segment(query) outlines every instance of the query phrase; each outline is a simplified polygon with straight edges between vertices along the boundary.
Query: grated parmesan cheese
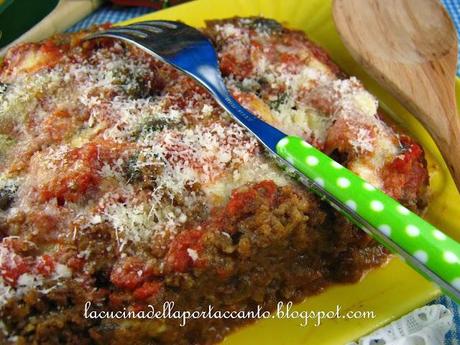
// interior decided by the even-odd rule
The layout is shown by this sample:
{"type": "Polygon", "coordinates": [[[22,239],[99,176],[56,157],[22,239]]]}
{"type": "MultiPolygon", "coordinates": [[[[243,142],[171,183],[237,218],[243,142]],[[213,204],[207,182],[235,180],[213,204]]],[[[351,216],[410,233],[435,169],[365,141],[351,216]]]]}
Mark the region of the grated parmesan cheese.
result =
{"type": "MultiPolygon", "coordinates": [[[[1,82],[8,82],[8,88],[0,83],[0,124],[11,130],[23,151],[13,147],[9,157],[16,163],[0,174],[0,187],[18,195],[12,206],[1,214],[7,219],[39,214],[56,221],[57,237],[75,241],[90,227],[107,225],[114,233],[118,246],[103,247],[108,251],[117,250],[123,259],[129,246],[165,238],[169,239],[192,223],[198,208],[205,216],[214,207],[224,205],[235,188],[262,180],[273,180],[279,187],[293,182],[263,152],[255,139],[229,118],[207,93],[202,92],[183,74],[173,74],[167,67],[124,47],[120,42],[110,47],[99,47],[86,56],[78,46],[54,66],[31,73],[20,73],[1,82]],[[98,186],[88,191],[81,200],[58,205],[56,199],[38,203],[37,193],[57,176],[78,172],[82,167],[82,161],[77,160],[70,170],[66,165],[66,158],[71,151],[91,143],[97,146],[102,141],[116,143],[122,152],[110,159],[97,157],[98,164],[94,178],[99,182],[98,186]],[[45,125],[52,114],[63,109],[70,114],[64,121],[63,137],[56,136],[45,125]]],[[[254,33],[230,23],[215,26],[219,40],[226,42],[219,57],[230,52],[233,60],[249,64],[251,74],[241,79],[234,75],[226,76],[227,87],[237,96],[241,96],[243,105],[288,134],[300,136],[320,146],[325,145],[334,123],[342,119],[349,124],[351,134],[348,140],[356,156],[348,166],[376,186],[381,187],[380,168],[399,152],[397,135],[377,117],[378,101],[366,91],[356,78],[338,79],[328,66],[316,59],[306,47],[279,41],[271,48],[264,42],[273,38],[263,27],[257,27],[254,33]],[[282,54],[293,54],[303,63],[291,64],[275,60],[282,54]],[[260,40],[261,50],[256,49],[253,40],[260,40]]],[[[43,286],[71,278],[73,274],[69,267],[58,263],[51,277],[46,278],[39,274],[23,273],[13,289],[0,273],[0,307],[11,298],[21,296],[31,289],[46,292],[43,286]]],[[[0,262],[11,259],[11,253],[0,245],[0,262]]],[[[187,252],[193,261],[198,260],[198,252],[188,247],[187,252]]],[[[90,249],[77,253],[79,258],[90,259],[90,249]]],[[[69,181],[69,188],[76,187],[73,181],[69,181]]]]}
{"type": "Polygon", "coordinates": [[[195,262],[197,259],[198,261],[198,254],[196,250],[189,248],[187,248],[187,252],[190,257],[195,262]]]}

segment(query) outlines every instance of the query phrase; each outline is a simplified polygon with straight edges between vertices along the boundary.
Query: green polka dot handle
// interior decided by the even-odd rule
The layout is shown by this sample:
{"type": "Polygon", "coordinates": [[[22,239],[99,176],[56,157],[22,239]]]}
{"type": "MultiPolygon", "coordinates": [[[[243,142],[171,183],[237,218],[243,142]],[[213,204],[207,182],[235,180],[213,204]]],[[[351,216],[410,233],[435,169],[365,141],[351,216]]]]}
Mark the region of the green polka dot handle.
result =
{"type": "Polygon", "coordinates": [[[307,178],[300,176],[301,180],[319,194],[326,197],[331,203],[346,214],[353,221],[367,231],[375,238],[389,249],[401,256],[414,268],[426,277],[436,283],[448,294],[460,303],[460,244],[400,204],[396,201],[300,138],[291,136],[286,136],[277,143],[276,148],[277,153],[295,168],[307,178]]]}

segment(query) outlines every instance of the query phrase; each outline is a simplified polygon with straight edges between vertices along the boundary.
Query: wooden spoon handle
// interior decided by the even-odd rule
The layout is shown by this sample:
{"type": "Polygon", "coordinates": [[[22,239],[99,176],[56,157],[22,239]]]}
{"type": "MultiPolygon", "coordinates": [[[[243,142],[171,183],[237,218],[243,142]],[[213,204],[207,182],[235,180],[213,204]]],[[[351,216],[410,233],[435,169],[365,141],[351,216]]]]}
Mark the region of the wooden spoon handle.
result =
{"type": "Polygon", "coordinates": [[[439,2],[434,0],[334,0],[333,14],[335,23],[345,45],[353,56],[383,87],[387,89],[415,116],[419,119],[432,136],[443,156],[457,186],[460,192],[460,120],[457,113],[455,101],[455,74],[457,59],[457,40],[455,28],[448,15],[439,2]]]}
{"type": "MultiPolygon", "coordinates": [[[[457,190],[460,191],[460,118],[457,112],[453,111],[440,115],[444,117],[444,126],[428,124],[426,120],[422,122],[432,136],[440,151],[457,187],[457,190]]],[[[407,108],[411,110],[409,105],[407,108]]],[[[454,105],[452,109],[456,108],[454,105]]]]}
{"type": "MultiPolygon", "coordinates": [[[[455,69],[458,51],[454,49],[444,56],[437,59],[436,63],[426,62],[411,67],[411,69],[401,68],[405,77],[404,84],[399,84],[388,81],[383,73],[369,66],[367,68],[380,84],[387,88],[408,110],[418,118],[431,135],[441,153],[457,187],[460,192],[460,119],[457,109],[455,90],[455,69]]],[[[365,61],[362,65],[368,65],[365,61]]]]}

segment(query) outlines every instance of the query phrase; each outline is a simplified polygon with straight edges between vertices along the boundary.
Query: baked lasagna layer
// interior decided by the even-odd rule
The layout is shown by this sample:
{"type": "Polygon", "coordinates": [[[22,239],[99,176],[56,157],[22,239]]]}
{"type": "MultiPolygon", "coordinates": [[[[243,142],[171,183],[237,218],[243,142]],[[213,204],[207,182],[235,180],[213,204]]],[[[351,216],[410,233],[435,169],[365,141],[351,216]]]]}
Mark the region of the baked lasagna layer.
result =
{"type": "MultiPolygon", "coordinates": [[[[330,207],[280,170],[266,154],[259,143],[233,120],[216,104],[204,89],[188,77],[130,45],[109,38],[82,42],[85,32],[54,37],[43,42],[24,44],[11,49],[0,66],[0,344],[208,344],[217,342],[241,321],[196,319],[181,327],[175,319],[135,320],[84,318],[84,306],[88,301],[97,311],[144,310],[149,305],[159,308],[167,301],[174,302],[177,310],[252,310],[260,306],[270,311],[278,301],[299,301],[308,295],[320,292],[330,284],[358,281],[366,271],[385,263],[388,252],[330,207]]],[[[384,122],[376,100],[356,78],[346,76],[319,47],[307,39],[304,33],[283,27],[275,21],[259,18],[238,18],[208,22],[204,31],[215,44],[226,84],[235,98],[256,115],[291,135],[299,135],[416,212],[424,208],[428,176],[422,147],[384,122]]]]}

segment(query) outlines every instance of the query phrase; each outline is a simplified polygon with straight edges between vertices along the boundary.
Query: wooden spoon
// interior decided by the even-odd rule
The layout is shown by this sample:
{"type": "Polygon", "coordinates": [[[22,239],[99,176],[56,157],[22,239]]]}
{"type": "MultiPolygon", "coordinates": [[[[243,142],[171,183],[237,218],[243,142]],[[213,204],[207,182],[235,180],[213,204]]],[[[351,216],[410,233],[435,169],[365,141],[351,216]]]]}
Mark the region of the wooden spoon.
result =
{"type": "Polygon", "coordinates": [[[333,7],[334,20],[341,38],[353,57],[385,88],[419,119],[432,136],[443,156],[451,172],[458,189],[460,192],[460,120],[457,114],[455,95],[455,76],[458,46],[455,27],[444,9],[437,0],[334,0],[333,7]]]}

